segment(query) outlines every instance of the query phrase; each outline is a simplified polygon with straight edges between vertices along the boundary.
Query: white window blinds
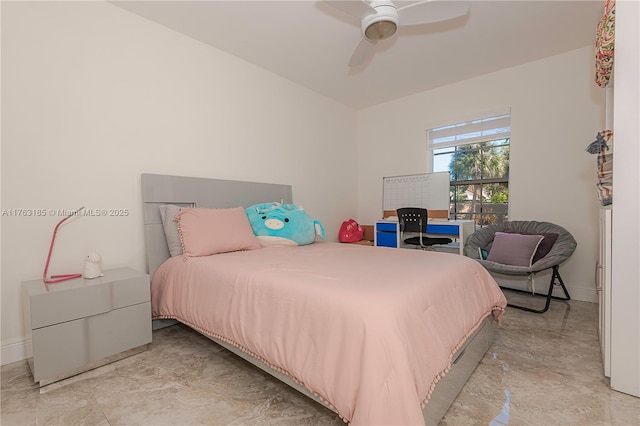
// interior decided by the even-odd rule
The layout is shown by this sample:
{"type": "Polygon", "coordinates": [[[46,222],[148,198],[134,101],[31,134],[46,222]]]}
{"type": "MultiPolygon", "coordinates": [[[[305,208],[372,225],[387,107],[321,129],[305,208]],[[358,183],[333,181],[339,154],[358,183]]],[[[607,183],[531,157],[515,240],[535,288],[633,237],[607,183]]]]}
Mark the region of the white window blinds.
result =
{"type": "Polygon", "coordinates": [[[510,113],[479,119],[472,120],[460,123],[434,128],[427,131],[429,148],[443,148],[453,146],[510,138],[510,113]]]}

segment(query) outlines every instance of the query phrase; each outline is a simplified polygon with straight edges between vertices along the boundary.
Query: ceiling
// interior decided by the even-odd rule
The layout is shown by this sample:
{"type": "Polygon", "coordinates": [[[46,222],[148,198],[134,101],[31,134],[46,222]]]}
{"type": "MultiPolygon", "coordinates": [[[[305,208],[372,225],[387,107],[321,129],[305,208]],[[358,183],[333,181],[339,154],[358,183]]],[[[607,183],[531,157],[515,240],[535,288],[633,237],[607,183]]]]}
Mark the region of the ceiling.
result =
{"type": "MultiPolygon", "coordinates": [[[[355,109],[360,109],[416,93],[593,44],[595,40],[595,27],[603,12],[603,2],[593,0],[535,1],[472,1],[469,13],[465,16],[438,23],[400,27],[395,37],[377,43],[375,56],[365,64],[352,68],[346,65],[361,36],[360,21],[320,1],[306,0],[166,1],[139,1],[115,1],[111,3],[236,56],[355,109]]],[[[395,1],[398,8],[416,1],[395,1]]]]}

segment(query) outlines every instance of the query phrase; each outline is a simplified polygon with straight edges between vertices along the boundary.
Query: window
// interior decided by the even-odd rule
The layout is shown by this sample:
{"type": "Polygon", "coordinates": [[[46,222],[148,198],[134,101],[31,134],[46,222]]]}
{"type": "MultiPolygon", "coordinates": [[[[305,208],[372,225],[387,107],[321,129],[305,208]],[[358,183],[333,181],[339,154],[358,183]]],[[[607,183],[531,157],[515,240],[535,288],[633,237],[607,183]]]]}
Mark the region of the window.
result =
{"type": "Polygon", "coordinates": [[[472,219],[478,227],[508,220],[509,177],[510,129],[510,113],[498,115],[430,129],[427,133],[429,151],[433,161],[433,172],[449,171],[451,180],[450,193],[450,219],[472,219]]]}

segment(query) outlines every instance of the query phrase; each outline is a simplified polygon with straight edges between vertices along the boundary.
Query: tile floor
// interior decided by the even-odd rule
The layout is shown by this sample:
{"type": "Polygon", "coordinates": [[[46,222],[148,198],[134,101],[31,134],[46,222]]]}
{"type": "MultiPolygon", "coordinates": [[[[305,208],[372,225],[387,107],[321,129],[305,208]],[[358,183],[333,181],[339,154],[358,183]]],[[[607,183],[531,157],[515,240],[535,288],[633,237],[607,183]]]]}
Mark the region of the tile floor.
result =
{"type": "MultiPolygon", "coordinates": [[[[219,425],[343,425],[342,421],[332,412],[291,389],[184,326],[179,325],[156,331],[148,351],[49,386],[40,391],[32,382],[26,361],[3,366],[1,370],[1,425],[7,425],[219,425]]],[[[597,305],[573,300],[569,303],[553,301],[548,312],[542,315],[507,308],[502,329],[497,330],[496,340],[443,419],[440,425],[640,425],[640,399],[611,390],[603,374],[597,334],[597,305]]]]}

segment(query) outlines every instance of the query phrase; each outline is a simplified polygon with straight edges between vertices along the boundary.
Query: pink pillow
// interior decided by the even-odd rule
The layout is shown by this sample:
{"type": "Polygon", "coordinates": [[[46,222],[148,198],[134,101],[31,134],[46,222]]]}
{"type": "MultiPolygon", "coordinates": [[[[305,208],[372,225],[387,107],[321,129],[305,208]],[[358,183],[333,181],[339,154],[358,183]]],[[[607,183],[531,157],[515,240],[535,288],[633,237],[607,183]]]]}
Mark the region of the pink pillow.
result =
{"type": "Polygon", "coordinates": [[[533,257],[543,237],[542,235],[531,235],[496,232],[494,238],[490,251],[486,260],[506,265],[531,267],[533,257]]]}
{"type": "Polygon", "coordinates": [[[261,247],[253,232],[243,207],[223,209],[199,208],[183,208],[174,217],[178,224],[184,257],[205,256],[215,254],[242,250],[257,249],[261,247]]]}
{"type": "Polygon", "coordinates": [[[559,237],[559,233],[539,233],[539,234],[523,232],[507,229],[502,232],[509,233],[516,233],[528,235],[539,235],[543,236],[543,240],[539,244],[531,264],[536,263],[536,262],[548,254],[555,243],[559,237]]]}

